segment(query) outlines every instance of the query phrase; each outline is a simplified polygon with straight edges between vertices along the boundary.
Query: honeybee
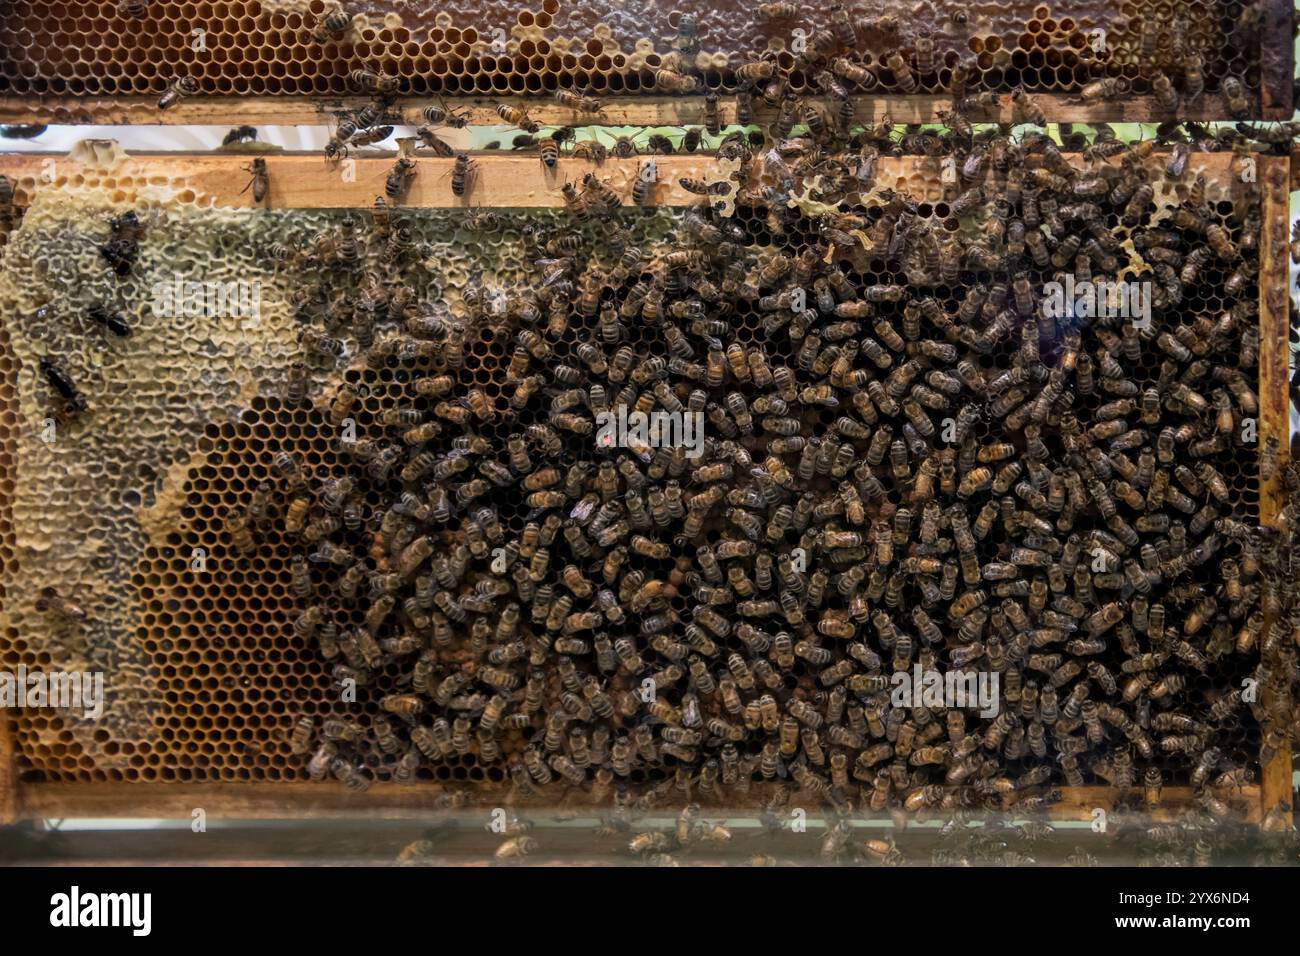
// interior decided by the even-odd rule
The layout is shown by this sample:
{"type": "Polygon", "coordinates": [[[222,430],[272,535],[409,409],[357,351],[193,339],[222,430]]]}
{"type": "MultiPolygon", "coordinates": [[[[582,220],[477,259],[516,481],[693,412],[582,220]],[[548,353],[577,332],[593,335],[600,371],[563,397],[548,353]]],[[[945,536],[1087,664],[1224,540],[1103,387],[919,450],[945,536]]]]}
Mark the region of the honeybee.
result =
{"type": "Polygon", "coordinates": [[[1022,86],[1012,92],[1012,100],[1016,114],[1020,121],[1029,123],[1039,127],[1047,125],[1046,115],[1042,109],[1026,92],[1022,86]]]}
{"type": "Polygon", "coordinates": [[[0,175],[0,239],[12,228],[15,213],[14,206],[14,183],[9,177],[0,175]]]}
{"type": "Polygon", "coordinates": [[[88,620],[88,615],[80,605],[68,598],[62,595],[58,589],[52,586],[45,586],[41,591],[35,602],[35,607],[38,612],[54,614],[68,621],[83,623],[88,620]]]}
{"type": "Polygon", "coordinates": [[[131,336],[131,329],[122,313],[113,311],[101,303],[92,305],[87,312],[88,317],[94,322],[102,326],[114,335],[121,337],[131,336]]]}
{"type": "Polygon", "coordinates": [[[1239,78],[1234,76],[1228,76],[1222,80],[1222,91],[1230,112],[1234,119],[1243,120],[1249,115],[1251,107],[1245,91],[1244,86],[1239,78]]]}
{"type": "Polygon", "coordinates": [[[456,111],[444,103],[438,106],[430,106],[425,108],[421,114],[427,124],[444,126],[457,129],[465,128],[469,121],[468,115],[463,111],[456,111]]]}
{"type": "Polygon", "coordinates": [[[226,529],[236,550],[244,554],[250,553],[256,549],[256,542],[253,536],[251,523],[245,511],[239,509],[228,516],[226,523],[226,529]]]}
{"type": "Polygon", "coordinates": [[[907,93],[915,92],[918,86],[917,80],[904,58],[897,52],[892,52],[886,58],[886,65],[893,75],[895,83],[902,92],[907,93]]]}
{"type": "Polygon", "coordinates": [[[286,532],[292,535],[297,535],[303,530],[311,504],[311,499],[303,494],[295,494],[286,505],[284,523],[286,532]]]}
{"type": "Polygon", "coordinates": [[[349,83],[357,90],[364,93],[386,95],[396,92],[400,82],[398,77],[364,68],[353,69],[349,74],[349,83]]]}
{"type": "Polygon", "coordinates": [[[49,384],[62,398],[68,407],[75,412],[85,412],[89,406],[87,400],[61,365],[48,356],[42,356],[39,362],[39,368],[49,384]]]}
{"type": "Polygon", "coordinates": [[[1276,436],[1270,435],[1265,440],[1261,448],[1260,457],[1260,480],[1264,483],[1271,482],[1277,473],[1279,461],[1279,442],[1276,436]]]}
{"type": "Polygon", "coordinates": [[[405,196],[417,171],[414,161],[406,157],[400,157],[388,173],[385,183],[385,193],[389,200],[399,201],[405,196]]]}
{"type": "Polygon", "coordinates": [[[345,343],[341,340],[327,335],[319,329],[312,327],[304,328],[300,335],[300,342],[304,350],[310,354],[337,359],[343,355],[346,349],[345,343]]]}
{"type": "Polygon", "coordinates": [[[453,194],[459,198],[465,197],[472,186],[475,168],[467,153],[459,153],[456,158],[451,175],[451,186],[453,194]]]}
{"type": "Polygon", "coordinates": [[[362,147],[379,143],[391,136],[395,128],[389,125],[382,125],[359,130],[353,134],[346,144],[347,147],[362,147]]]}
{"type": "Polygon", "coordinates": [[[764,24],[777,20],[792,20],[798,16],[798,6],[791,2],[767,2],[759,4],[755,9],[754,16],[757,23],[764,24]]]}
{"type": "Polygon", "coordinates": [[[1125,92],[1125,84],[1120,77],[1105,77],[1088,83],[1080,93],[1086,101],[1106,100],[1113,99],[1125,92]]]}
{"type": "Polygon", "coordinates": [[[268,524],[272,505],[272,488],[269,482],[262,481],[253,491],[248,506],[248,516],[254,526],[260,528],[268,524]]]}
{"type": "Polygon", "coordinates": [[[555,95],[556,102],[562,106],[583,114],[597,114],[601,112],[601,105],[599,100],[588,95],[564,88],[559,88],[555,95]]]}
{"type": "Polygon", "coordinates": [[[252,189],[254,203],[260,205],[266,198],[269,188],[269,173],[265,159],[255,158],[249,166],[243,168],[251,174],[250,182],[241,193],[252,189]]]}
{"type": "Polygon", "coordinates": [[[559,156],[559,143],[553,136],[543,138],[539,144],[540,160],[543,166],[549,169],[553,169],[557,165],[559,156]]]}
{"type": "Polygon", "coordinates": [[[157,105],[160,110],[165,110],[174,106],[184,98],[198,93],[200,87],[197,79],[189,75],[185,75],[175,79],[159,99],[157,105]]]}
{"type": "Polygon", "coordinates": [[[456,154],[452,146],[435,133],[429,126],[425,125],[416,128],[416,134],[424,147],[429,149],[440,158],[450,158],[456,154]]]}
{"type": "Polygon", "coordinates": [[[310,716],[302,715],[294,723],[290,737],[290,753],[300,756],[310,752],[312,743],[315,736],[315,720],[310,716]]]}
{"type": "Polygon", "coordinates": [[[255,141],[257,138],[257,129],[249,125],[243,125],[231,129],[224,137],[222,143],[222,147],[255,141]]]}
{"type": "Polygon", "coordinates": [[[654,83],[656,88],[666,93],[692,93],[698,90],[700,83],[699,78],[681,74],[662,67],[654,72],[654,83]]]}
{"type": "Polygon", "coordinates": [[[1191,54],[1184,59],[1184,68],[1183,89],[1184,95],[1189,102],[1198,98],[1204,89],[1203,61],[1199,55],[1191,54]]]}
{"type": "Polygon", "coordinates": [[[604,162],[608,154],[608,148],[596,140],[583,140],[572,143],[570,152],[576,158],[583,159],[598,165],[604,162]]]}
{"type": "Polygon", "coordinates": [[[283,478],[290,488],[296,488],[306,483],[297,459],[291,451],[281,451],[276,454],[272,462],[272,467],[276,474],[283,478]]]}
{"type": "Polygon", "coordinates": [[[311,40],[320,46],[328,42],[340,40],[349,31],[354,17],[341,7],[320,16],[317,20],[311,32],[311,40]]]}
{"type": "Polygon", "coordinates": [[[915,37],[915,51],[917,71],[921,76],[928,76],[934,72],[934,39],[928,32],[922,32],[915,37]]]}
{"type": "Polygon", "coordinates": [[[530,119],[526,110],[500,103],[496,108],[497,115],[507,123],[532,134],[538,133],[541,125],[530,119]]]}
{"type": "Polygon", "coordinates": [[[653,196],[655,182],[653,178],[645,175],[638,175],[633,182],[631,193],[631,198],[634,205],[643,207],[653,196]]]}

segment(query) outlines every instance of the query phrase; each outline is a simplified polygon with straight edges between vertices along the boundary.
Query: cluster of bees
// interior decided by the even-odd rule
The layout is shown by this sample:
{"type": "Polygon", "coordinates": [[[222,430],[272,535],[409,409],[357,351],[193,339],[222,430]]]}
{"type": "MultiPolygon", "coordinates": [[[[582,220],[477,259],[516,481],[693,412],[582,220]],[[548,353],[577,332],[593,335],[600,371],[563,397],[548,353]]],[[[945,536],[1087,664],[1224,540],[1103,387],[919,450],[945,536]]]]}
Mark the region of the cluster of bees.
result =
{"type": "Polygon", "coordinates": [[[764,782],[836,809],[956,812],[979,808],[1046,809],[1064,786],[1102,781],[1151,806],[1169,779],[1193,785],[1201,812],[1219,820],[1240,811],[1262,725],[1265,759],[1294,736],[1295,622],[1286,595],[1288,535],[1256,527],[1244,513],[1239,462],[1259,458],[1267,481],[1279,449],[1247,437],[1257,416],[1259,193],[1244,184],[1226,218],[1188,162],[1190,143],[1240,149],[1244,136],[1169,125],[1157,141],[1128,147],[1101,126],[1078,166],[1043,132],[973,127],[955,108],[946,132],[777,120],[771,130],[726,141],[740,165],[737,218],[720,216],[707,197],[685,213],[671,249],[634,246],[621,193],[594,173],[566,189],[567,227],[527,238],[539,278],[497,302],[472,284],[457,307],[415,299],[411,277],[424,253],[394,206],[380,199],[369,229],[351,215],[336,229],[276,252],[309,286],[297,302],[310,361],[348,356],[406,378],[416,400],[363,416],[347,383],[325,400],[332,423],[359,423],[346,474],[315,481],[288,452],[277,460],[287,532],[302,542],[292,588],[304,605],[293,626],[370,705],[354,718],[299,719],[292,740],[311,773],[364,789],[374,776],[402,781],[457,756],[503,770],[521,799],[558,784],[601,801],[646,806],[666,798],[734,799],[764,782]],[[1113,280],[1137,259],[1154,287],[1152,321],[1048,315],[1038,292],[1049,280],[1113,280]],[[915,668],[997,671],[999,713],[890,704],[891,675],[915,668]],[[616,408],[703,414],[707,435],[698,459],[681,447],[598,447],[594,419],[616,408]],[[877,158],[888,151],[953,158],[952,233],[905,193],[875,186],[877,158]],[[469,380],[465,345],[488,327],[514,342],[499,401],[469,380]],[[1157,203],[1160,179],[1186,186],[1185,201],[1157,203]],[[1193,308],[1211,294],[1221,303],[1211,315],[1193,308]]]}

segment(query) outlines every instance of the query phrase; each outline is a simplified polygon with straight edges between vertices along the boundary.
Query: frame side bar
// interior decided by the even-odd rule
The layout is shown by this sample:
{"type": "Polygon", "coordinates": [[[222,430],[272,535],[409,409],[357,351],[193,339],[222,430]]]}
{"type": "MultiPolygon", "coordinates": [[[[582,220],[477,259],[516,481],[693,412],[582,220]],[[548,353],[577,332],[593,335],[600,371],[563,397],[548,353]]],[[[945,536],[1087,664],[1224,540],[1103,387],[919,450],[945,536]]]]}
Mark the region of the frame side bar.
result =
{"type": "MultiPolygon", "coordinates": [[[[1262,223],[1259,277],[1260,347],[1259,438],[1261,445],[1269,436],[1278,439],[1278,465],[1270,481],[1259,480],[1259,521],[1262,526],[1272,525],[1277,521],[1284,499],[1282,472],[1289,457],[1288,375],[1289,279],[1288,242],[1290,157],[1260,157],[1260,181],[1262,185],[1262,223]]],[[[1270,818],[1272,825],[1290,827],[1292,823],[1291,794],[1293,789],[1290,747],[1282,749],[1261,767],[1260,811],[1263,818],[1279,805],[1287,807],[1270,818]]],[[[1266,618],[1264,627],[1268,628],[1272,622],[1266,618]]]]}

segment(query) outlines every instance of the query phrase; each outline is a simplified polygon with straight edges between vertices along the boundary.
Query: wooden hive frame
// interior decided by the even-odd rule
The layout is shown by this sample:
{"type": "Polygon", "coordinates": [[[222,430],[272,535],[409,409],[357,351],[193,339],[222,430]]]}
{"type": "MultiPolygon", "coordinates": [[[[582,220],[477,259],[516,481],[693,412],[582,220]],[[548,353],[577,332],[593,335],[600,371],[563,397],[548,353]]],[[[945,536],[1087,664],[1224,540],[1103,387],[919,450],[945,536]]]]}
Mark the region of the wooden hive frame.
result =
{"type": "MultiPolygon", "coordinates": [[[[442,789],[438,784],[377,784],[357,795],[334,783],[225,783],[201,785],[174,783],[48,783],[19,781],[12,722],[0,715],[0,824],[22,819],[85,817],[188,817],[195,807],[224,818],[336,817],[360,814],[383,817],[418,816],[436,808],[442,789]]],[[[1288,451],[1288,193],[1299,170],[1289,156],[1257,156],[1257,176],[1262,195],[1259,282],[1260,358],[1260,443],[1270,436],[1277,437],[1284,467],[1288,451]]],[[[422,173],[414,182],[406,205],[428,208],[462,208],[488,196],[494,208],[560,208],[564,202],[558,186],[592,168],[581,160],[563,159],[555,171],[545,171],[534,155],[478,154],[482,178],[471,203],[453,197],[441,171],[453,161],[421,158],[422,173]]],[[[392,163],[392,157],[358,159],[354,183],[322,178],[323,160],[319,155],[274,154],[266,156],[271,178],[271,208],[369,208],[392,163]]],[[[249,208],[251,195],[239,191],[247,180],[245,155],[142,154],[127,158],[130,174],[183,179],[222,207],[249,208]]],[[[1285,750],[1263,767],[1259,783],[1244,788],[1248,822],[1258,823],[1280,803],[1291,803],[1291,753],[1285,750]]],[[[659,205],[690,205],[699,199],[676,186],[679,176],[699,176],[714,161],[706,153],[686,156],[659,156],[659,205]]],[[[1054,820],[1089,820],[1094,809],[1113,807],[1115,791],[1101,786],[1063,788],[1063,799],[1050,810],[1054,820]]],[[[46,156],[0,154],[0,175],[38,181],[46,156]]],[[[1271,525],[1279,515],[1283,495],[1280,466],[1272,480],[1259,487],[1259,521],[1271,525]]],[[[101,170],[92,163],[62,157],[50,189],[96,176],[101,170]]],[[[1189,787],[1167,787],[1155,817],[1169,821],[1194,803],[1189,787]]],[[[1234,159],[1230,153],[1193,154],[1192,163],[1215,181],[1225,182],[1234,159]]],[[[632,182],[642,159],[608,160],[601,175],[615,184],[632,182]]],[[[911,172],[926,160],[908,157],[881,159],[881,174],[911,172]]],[[[476,795],[486,806],[505,800],[506,786],[482,785],[476,795]]],[[[30,200],[20,191],[19,202],[30,200]]]]}
{"type": "MultiPolygon", "coordinates": [[[[194,96],[164,112],[157,109],[157,95],[108,95],[52,93],[26,95],[0,91],[0,123],[115,125],[122,124],[307,125],[328,122],[337,111],[359,107],[367,101],[360,97],[298,93],[194,96]]],[[[1267,121],[1289,120],[1292,115],[1294,49],[1292,42],[1295,11],[1291,0],[1258,0],[1258,99],[1252,104],[1249,118],[1267,121]]],[[[1076,92],[1040,92],[1033,97],[1052,121],[1061,122],[1155,122],[1175,120],[1210,121],[1232,115],[1223,96],[1208,94],[1181,106],[1176,117],[1160,107],[1153,93],[1125,95],[1101,102],[1087,102],[1076,92]]],[[[639,94],[602,94],[602,111],[595,121],[603,125],[680,125],[699,122],[701,105],[699,97],[667,95],[655,91],[639,94]]],[[[494,104],[504,101],[526,104],[533,119],[544,124],[572,124],[582,119],[573,111],[555,104],[539,92],[523,97],[503,92],[491,100],[474,96],[403,96],[396,105],[411,119],[424,107],[443,103],[464,111],[472,123],[498,123],[494,104]]],[[[940,112],[952,108],[949,95],[904,95],[896,94],[856,96],[858,120],[876,122],[886,113],[900,123],[940,122],[940,112]]],[[[1014,116],[1009,94],[1002,94],[996,108],[978,119],[1008,123],[1014,116]]],[[[734,118],[734,97],[721,96],[723,121],[734,118]]],[[[362,65],[365,60],[350,53],[334,53],[353,65],[362,65]]]]}

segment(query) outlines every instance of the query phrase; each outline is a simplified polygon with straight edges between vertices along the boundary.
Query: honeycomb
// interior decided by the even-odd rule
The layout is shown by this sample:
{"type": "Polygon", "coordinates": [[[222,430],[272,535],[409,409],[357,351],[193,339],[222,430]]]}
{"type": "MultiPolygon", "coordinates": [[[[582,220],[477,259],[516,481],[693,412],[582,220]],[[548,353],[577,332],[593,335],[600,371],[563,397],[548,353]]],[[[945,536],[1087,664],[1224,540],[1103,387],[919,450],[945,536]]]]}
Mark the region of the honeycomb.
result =
{"type": "MultiPolygon", "coordinates": [[[[47,711],[12,716],[24,779],[119,781],[279,780],[304,776],[285,748],[293,714],[336,711],[326,699],[328,672],[309,647],[294,646],[286,587],[289,545],[275,543],[248,562],[224,542],[224,518],[251,494],[275,450],[294,447],[323,472],[336,460],[319,411],[283,399],[288,368],[298,353],[298,327],[290,304],[294,277],[277,270],[270,254],[276,243],[317,232],[337,215],[296,212],[252,214],[216,209],[181,182],[131,174],[110,166],[58,177],[40,190],[31,178],[17,182],[19,202],[32,202],[4,252],[0,298],[14,336],[0,355],[5,480],[0,487],[0,552],[4,609],[0,617],[0,667],[103,671],[106,675],[105,715],[98,721],[47,711]],[[208,282],[258,278],[264,305],[259,319],[186,317],[157,320],[148,308],[154,285],[178,274],[208,282]],[[92,416],[57,426],[53,444],[42,440],[41,426],[58,414],[35,367],[42,355],[56,355],[90,399],[92,416]],[[108,219],[131,207],[148,223],[139,259],[130,277],[116,278],[96,249],[108,237],[108,219]],[[52,580],[87,613],[89,624],[53,620],[36,607],[40,589],[52,580]],[[132,335],[114,342],[83,315],[94,301],[111,301],[128,312],[132,335]],[[190,571],[195,547],[208,551],[206,574],[190,571]],[[37,478],[44,471],[60,474],[57,483],[37,478]]],[[[431,252],[424,291],[433,296],[465,285],[472,270],[503,284],[522,281],[524,262],[518,221],[492,237],[462,232],[431,213],[419,222],[431,252]]],[[[648,237],[666,232],[666,223],[652,213],[639,229],[648,237]]],[[[539,213],[531,228],[545,228],[548,216],[539,213]]]]}
{"type": "MultiPolygon", "coordinates": [[[[312,388],[296,396],[289,368],[302,358],[296,303],[305,279],[275,261],[276,247],[300,248],[359,214],[220,211],[176,182],[141,181],[110,170],[80,174],[41,191],[4,251],[0,296],[11,339],[0,360],[14,481],[0,499],[12,522],[0,521],[5,603],[0,623],[0,663],[7,667],[104,670],[109,676],[106,717],[93,723],[69,714],[23,713],[13,719],[24,780],[267,781],[308,779],[308,767],[292,746],[296,721],[338,719],[370,726],[382,715],[380,690],[400,689],[403,670],[390,663],[353,704],[341,701],[329,661],[293,628],[304,602],[294,591],[293,566],[303,544],[283,529],[284,498],[276,497],[251,549],[239,546],[232,518],[251,510],[260,485],[282,486],[276,456],[291,452],[314,488],[357,472],[329,412],[343,382],[356,390],[355,425],[362,435],[384,431],[386,412],[429,404],[415,383],[439,371],[454,374],[456,391],[479,389],[497,414],[475,430],[499,448],[519,423],[508,415],[517,385],[506,378],[521,327],[518,319],[493,315],[468,327],[462,364],[375,354],[350,336],[338,366],[322,356],[312,359],[312,388]],[[154,285],[178,274],[215,281],[256,277],[264,284],[260,319],[156,319],[145,308],[154,285]],[[37,426],[52,415],[49,391],[35,371],[40,355],[58,356],[89,398],[91,414],[59,426],[54,443],[43,442],[37,426]],[[131,275],[116,279],[97,253],[110,217],[134,207],[147,226],[131,275]],[[53,621],[36,608],[35,597],[51,580],[88,612],[88,624],[53,621]],[[127,340],[109,340],[83,313],[96,300],[125,307],[134,332],[127,340]],[[207,566],[192,569],[200,547],[207,566]]],[[[404,213],[419,251],[400,266],[400,277],[424,299],[449,301],[460,315],[473,306],[467,291],[527,286],[538,243],[569,229],[563,213],[404,213]]],[[[509,729],[493,759],[482,759],[477,740],[445,759],[419,762],[415,778],[479,787],[501,784],[530,741],[520,729],[509,729]]],[[[767,329],[768,313],[743,296],[728,319],[736,344],[764,347],[772,365],[802,369],[801,342],[767,329]]],[[[691,210],[624,210],[618,216],[632,243],[652,251],[689,246],[691,210]]],[[[1248,458],[1231,447],[1207,458],[1229,485],[1221,515],[1252,523],[1258,512],[1258,477],[1248,458]]],[[[1187,706],[1201,714],[1252,671],[1253,659],[1241,654],[1185,671],[1187,706]]],[[[796,218],[779,227],[768,210],[741,200],[734,221],[756,248],[797,254],[809,240],[796,218]]],[[[1226,293],[1227,270],[1212,263],[1184,291],[1183,314],[1214,317],[1257,294],[1253,283],[1226,293]]],[[[951,195],[921,170],[903,177],[883,175],[879,187],[915,198],[917,215],[957,235],[951,195]]],[[[594,318],[572,307],[547,364],[581,366],[580,344],[601,334],[594,318]]],[[[1254,766],[1261,738],[1252,713],[1245,709],[1238,724],[1218,730],[1215,741],[1232,764],[1254,766]]],[[[920,284],[912,262],[864,258],[850,265],[863,284],[920,284]]],[[[519,539],[532,516],[516,490],[498,488],[487,495],[508,539],[519,539]]],[[[1210,183],[1206,201],[1235,244],[1244,238],[1238,191],[1210,183]]],[[[670,356],[662,323],[626,322],[622,341],[642,356],[670,356]]],[[[390,780],[397,771],[390,755],[368,736],[357,743],[360,766],[367,778],[390,780]]],[[[960,282],[925,288],[947,312],[957,313],[976,276],[964,272],[960,282]]],[[[1161,354],[1147,348],[1128,373],[1141,390],[1161,380],[1161,354]]],[[[631,784],[672,784],[674,761],[632,771],[631,784]]],[[[366,214],[365,268],[392,260],[366,214]]],[[[1186,185],[1158,182],[1159,221],[1186,195],[1186,185]]],[[[364,486],[363,507],[377,516],[392,489],[379,481],[364,486]]],[[[1187,779],[1187,757],[1156,755],[1167,783],[1187,779]]],[[[1010,367],[1016,348],[1006,346],[979,359],[989,376],[1010,367]]],[[[317,568],[307,604],[327,599],[334,582],[317,568]]],[[[666,604],[681,619],[690,612],[690,591],[683,586],[666,604]]],[[[1078,397],[1080,414],[1092,415],[1105,397],[1096,392],[1078,397]]],[[[828,429],[838,413],[812,413],[804,428],[828,429]]],[[[799,659],[790,675],[800,685],[817,669],[799,659]]],[[[1000,436],[991,421],[974,425],[980,443],[1000,436]]],[[[1206,587],[1218,565],[1205,564],[1190,579],[1206,587]]],[[[361,606],[343,612],[342,627],[361,623],[361,606]]],[[[459,542],[453,523],[440,540],[449,553],[459,542]]],[[[670,569],[695,552],[675,544],[670,569]]],[[[715,544],[723,529],[709,524],[702,539],[715,544]]],[[[598,264],[611,267],[611,253],[596,251],[598,264]]]]}
{"type": "MultiPolygon", "coordinates": [[[[572,6],[557,0],[522,9],[500,0],[431,5],[365,2],[345,5],[356,18],[346,34],[321,46],[310,40],[316,22],[335,5],[321,2],[150,2],[142,20],[127,15],[114,0],[75,3],[13,0],[0,30],[0,94],[120,95],[161,94],[178,74],[193,75],[202,94],[336,96],[351,92],[349,73],[362,66],[399,76],[401,94],[545,96],[560,88],[586,90],[597,96],[657,91],[657,70],[670,65],[698,75],[709,90],[736,91],[738,64],[760,57],[772,60],[797,94],[813,83],[799,54],[804,42],[833,29],[831,3],[798,4],[795,17],[758,22],[757,6],[684,1],[670,5],[602,0],[572,6]]],[[[1226,77],[1238,78],[1253,102],[1261,84],[1262,4],[1208,0],[1040,4],[1019,0],[952,5],[893,1],[852,12],[852,40],[841,49],[869,74],[862,88],[887,92],[937,92],[951,90],[953,68],[960,62],[970,69],[968,89],[1078,92],[1103,77],[1119,81],[1114,95],[1150,93],[1155,76],[1168,72],[1177,90],[1194,99],[1199,82],[1183,74],[1189,56],[1203,59],[1204,90],[1216,92],[1226,77]],[[903,76],[889,58],[896,53],[910,66],[903,76]]]]}
{"type": "MultiPolygon", "coordinates": [[[[191,395],[202,395],[213,409],[237,409],[248,403],[257,377],[271,374],[292,337],[268,320],[259,350],[250,350],[237,324],[217,329],[196,318],[180,318],[168,327],[134,319],[129,351],[99,338],[84,312],[88,299],[61,295],[61,282],[73,277],[82,296],[133,303],[131,312],[145,314],[152,284],[187,262],[192,197],[168,184],[134,183],[107,173],[61,191],[43,190],[25,220],[34,228],[16,231],[6,252],[6,302],[16,313],[42,310],[43,318],[18,334],[9,355],[26,356],[25,373],[13,376],[26,426],[11,433],[23,451],[16,454],[16,488],[11,507],[22,530],[15,548],[23,560],[6,567],[6,585],[30,596],[41,591],[43,575],[92,575],[68,593],[91,617],[84,628],[42,620],[30,599],[7,604],[5,658],[7,665],[103,671],[113,675],[101,726],[44,715],[23,716],[20,734],[31,739],[40,766],[47,760],[67,773],[96,773],[97,779],[156,778],[145,760],[159,743],[129,741],[150,724],[144,708],[152,667],[146,646],[122,636],[138,632],[141,610],[122,597],[139,584],[136,566],[147,535],[141,522],[156,505],[154,485],[191,453],[182,447],[169,447],[169,436],[187,435],[196,444],[204,423],[191,395]],[[156,211],[164,201],[177,212],[153,224],[153,242],[144,250],[141,272],[119,282],[105,266],[94,243],[84,242],[77,224],[121,205],[127,195],[156,211]],[[37,394],[36,356],[55,352],[83,388],[95,388],[96,425],[55,423],[54,442],[45,443],[40,428],[55,415],[37,394]],[[66,474],[58,487],[43,484],[34,475],[48,468],[66,474]],[[102,426],[121,439],[118,449],[103,442],[102,426]],[[144,407],[156,409],[149,423],[139,417],[144,407]]],[[[203,267],[212,278],[232,279],[256,265],[231,226],[212,223],[214,242],[232,249],[203,267]]]]}

